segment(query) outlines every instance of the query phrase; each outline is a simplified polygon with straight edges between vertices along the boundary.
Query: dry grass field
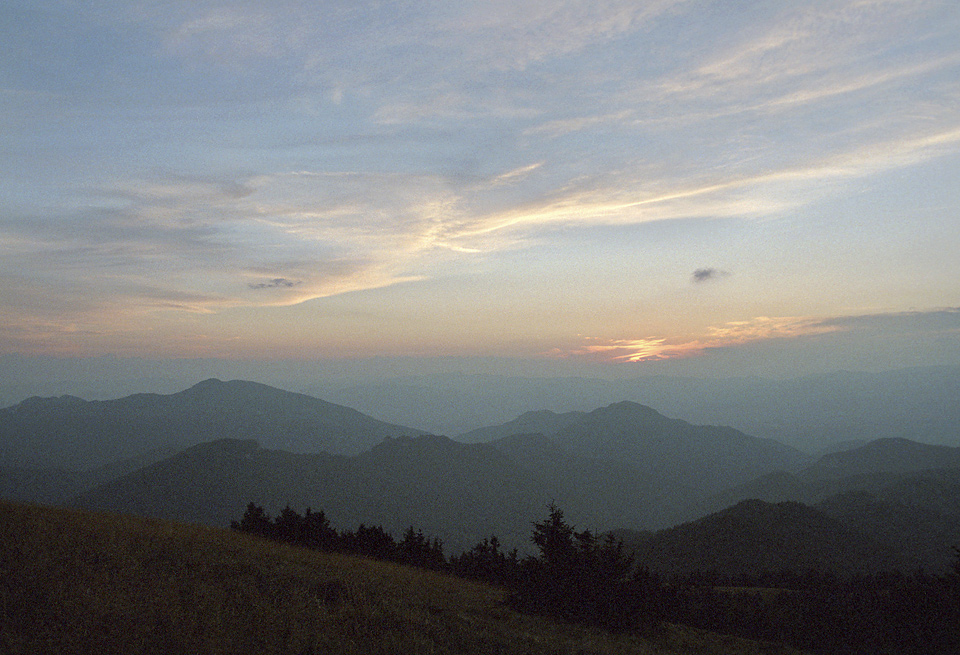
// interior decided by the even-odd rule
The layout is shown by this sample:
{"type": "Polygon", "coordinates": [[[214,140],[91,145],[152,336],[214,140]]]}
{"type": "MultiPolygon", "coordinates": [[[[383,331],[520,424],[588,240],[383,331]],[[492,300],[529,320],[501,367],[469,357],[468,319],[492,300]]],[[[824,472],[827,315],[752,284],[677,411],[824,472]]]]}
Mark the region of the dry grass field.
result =
{"type": "Polygon", "coordinates": [[[691,653],[791,653],[785,649],[669,625],[657,636],[617,634],[517,613],[504,604],[504,590],[454,577],[371,560],[286,547],[233,532],[133,517],[0,502],[0,653],[78,653],[290,654],[535,654],[552,655],[691,653]]]}

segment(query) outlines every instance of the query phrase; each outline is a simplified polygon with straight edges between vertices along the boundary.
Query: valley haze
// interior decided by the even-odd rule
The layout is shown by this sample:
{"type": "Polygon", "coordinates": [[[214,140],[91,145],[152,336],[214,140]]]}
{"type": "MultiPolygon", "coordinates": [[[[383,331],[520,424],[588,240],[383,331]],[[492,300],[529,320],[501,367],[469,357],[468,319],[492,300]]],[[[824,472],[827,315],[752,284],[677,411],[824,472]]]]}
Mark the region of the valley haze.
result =
{"type": "Polygon", "coordinates": [[[698,368],[664,368],[662,374],[631,375],[637,368],[619,369],[613,378],[608,367],[580,371],[581,375],[560,375],[558,369],[530,367],[523,362],[481,362],[462,360],[411,361],[401,360],[247,362],[209,359],[165,360],[108,357],[90,358],[61,358],[0,355],[0,407],[12,405],[29,397],[70,395],[89,400],[109,400],[137,393],[173,394],[208,378],[249,380],[344,405],[381,421],[406,426],[419,431],[473,440],[472,431],[513,421],[526,412],[545,410],[557,413],[592,410],[624,399],[647,405],[670,416],[702,424],[732,426],[754,436],[771,438],[813,454],[846,442],[902,437],[932,444],[960,445],[960,365],[923,366],[881,371],[839,371],[787,377],[697,375],[698,368]]]}

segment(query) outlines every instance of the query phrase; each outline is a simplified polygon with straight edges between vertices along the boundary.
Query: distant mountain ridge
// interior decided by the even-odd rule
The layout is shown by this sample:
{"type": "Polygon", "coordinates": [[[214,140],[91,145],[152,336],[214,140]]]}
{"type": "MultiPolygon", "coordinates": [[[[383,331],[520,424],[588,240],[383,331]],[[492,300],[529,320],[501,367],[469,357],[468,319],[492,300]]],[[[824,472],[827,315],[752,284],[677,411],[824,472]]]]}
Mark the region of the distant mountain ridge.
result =
{"type": "MultiPolygon", "coordinates": [[[[247,502],[257,502],[274,514],[284,507],[323,509],[335,525],[378,524],[397,534],[412,524],[442,538],[453,553],[466,548],[495,533],[506,547],[526,547],[530,523],[552,501],[562,506],[573,523],[603,532],[617,527],[666,525],[661,513],[672,492],[625,466],[572,454],[542,435],[517,435],[487,444],[464,444],[439,436],[402,437],[386,440],[358,457],[298,454],[263,449],[253,440],[223,440],[202,444],[83,493],[71,505],[221,526],[241,515],[247,502]]],[[[943,570],[952,558],[951,546],[960,542],[960,468],[901,473],[875,473],[868,477],[872,485],[867,491],[845,481],[846,489],[816,502],[745,500],[716,512],[639,537],[633,530],[617,530],[651,569],[665,574],[712,570],[730,575],[813,568],[847,574],[886,570],[943,570]]]]}
{"type": "Polygon", "coordinates": [[[919,570],[943,573],[953,561],[953,547],[960,543],[960,469],[946,469],[934,476],[922,474],[883,486],[875,493],[855,491],[836,493],[813,505],[792,501],[769,502],[752,498],[689,522],[654,533],[617,532],[636,552],[640,562],[663,574],[711,571],[729,575],[772,573],[787,569],[800,574],[809,569],[845,574],[857,574],[898,570],[907,574],[919,570]]]}
{"type": "Polygon", "coordinates": [[[385,439],[358,455],[300,455],[262,447],[254,441],[222,440],[203,444],[80,495],[78,501],[82,506],[217,524],[233,519],[249,500],[276,510],[284,506],[323,508],[332,517],[343,516],[345,523],[379,523],[399,531],[412,523],[464,545],[491,534],[523,546],[531,520],[552,501],[562,505],[569,515],[597,529],[607,530],[623,526],[665,527],[691,517],[690,512],[708,491],[731,480],[740,481],[760,472],[795,466],[806,458],[796,450],[721,427],[692,425],[636,403],[624,402],[554,421],[543,414],[526,417],[546,420],[559,428],[553,436],[515,434],[486,443],[467,444],[434,434],[385,439]]]}
{"type": "Polygon", "coordinates": [[[770,502],[796,501],[811,504],[817,503],[832,495],[856,491],[875,493],[898,481],[927,476],[942,477],[940,470],[960,469],[960,448],[920,443],[905,439],[880,439],[851,450],[824,455],[802,469],[791,472],[778,471],[762,475],[754,479],[718,492],[702,506],[701,512],[715,511],[746,499],[758,499],[770,502]]]}
{"type": "Polygon", "coordinates": [[[826,479],[832,479],[879,472],[907,473],[926,469],[960,467],[960,448],[941,445],[926,444],[904,438],[886,438],[872,441],[859,448],[828,454],[819,459],[816,464],[805,471],[805,476],[826,479]]]}
{"type": "Polygon", "coordinates": [[[953,557],[952,547],[960,546],[960,449],[896,439],[880,439],[850,451],[827,455],[797,473],[773,472],[715,495],[696,512],[701,518],[652,534],[619,533],[636,546],[645,564],[664,573],[714,570],[732,575],[789,568],[799,571],[808,566],[845,574],[898,569],[907,573],[917,570],[944,571],[953,557]]]}
{"type": "Polygon", "coordinates": [[[440,436],[389,438],[361,455],[298,454],[265,449],[253,440],[225,439],[193,446],[178,454],[80,494],[71,503],[82,507],[222,526],[241,516],[247,503],[253,501],[274,513],[285,507],[323,509],[336,525],[347,527],[361,523],[382,525],[397,533],[412,524],[442,538],[453,547],[466,548],[495,533],[504,543],[523,548],[527,543],[531,523],[552,502],[562,503],[570,516],[601,530],[624,524],[647,524],[657,492],[652,485],[630,469],[554,450],[532,457],[514,455],[509,446],[494,444],[464,444],[440,436]]]}
{"type": "Polygon", "coordinates": [[[77,470],[91,468],[170,446],[183,447],[220,438],[254,438],[271,447],[297,452],[322,452],[357,454],[388,437],[424,433],[419,430],[378,421],[353,409],[301,394],[285,391],[254,382],[209,379],[180,392],[168,395],[138,394],[111,401],[86,401],[75,397],[31,398],[11,407],[0,409],[0,464],[25,468],[59,467],[77,470]]]}
{"type": "MultiPolygon", "coordinates": [[[[924,444],[904,438],[885,438],[815,458],[770,439],[757,438],[730,427],[692,424],[633,401],[620,401],[586,412],[529,411],[506,423],[472,433],[482,443],[468,443],[378,421],[350,408],[255,383],[211,379],[171,395],[139,394],[112,401],[86,401],[76,397],[32,398],[0,411],[0,495],[30,502],[69,502],[88,507],[223,526],[241,514],[247,502],[257,502],[273,513],[285,507],[323,509],[338,525],[380,524],[397,533],[412,524],[446,540],[454,548],[466,548],[495,533],[505,545],[527,546],[530,524],[553,501],[562,507],[574,524],[600,531],[613,529],[678,530],[652,535],[667,563],[675,552],[693,552],[703,544],[713,544],[717,562],[730,569],[761,560],[745,556],[761,545],[784,549],[784,560],[804,564],[824,557],[832,568],[853,556],[866,567],[940,565],[943,549],[960,542],[960,448],[924,444]]],[[[779,566],[778,558],[766,554],[765,565],[779,566]]]]}
{"type": "Polygon", "coordinates": [[[729,427],[694,425],[682,420],[669,418],[647,406],[629,401],[621,401],[589,412],[571,412],[559,415],[551,412],[529,412],[508,423],[468,433],[471,438],[508,435],[536,431],[545,435],[558,446],[581,455],[632,467],[640,473],[664,483],[711,492],[750,480],[765,473],[781,470],[794,471],[811,461],[808,455],[772,440],[756,438],[729,427]]]}
{"type": "Polygon", "coordinates": [[[586,415],[586,412],[568,412],[560,414],[547,410],[528,411],[503,425],[491,426],[477,429],[459,436],[458,440],[470,443],[479,442],[487,442],[519,434],[539,434],[550,436],[586,415]]]}
{"type": "Polygon", "coordinates": [[[587,411],[622,400],[638,402],[697,424],[727,425],[752,435],[770,439],[813,453],[837,443],[903,437],[926,443],[960,446],[960,365],[905,368],[874,373],[845,371],[780,380],[755,377],[709,378],[650,376],[616,380],[585,378],[525,378],[495,375],[437,374],[384,380],[346,388],[318,383],[309,386],[311,393],[374,414],[382,419],[464,438],[482,426],[501,424],[533,408],[547,408],[556,412],[587,411]]]}
{"type": "Polygon", "coordinates": [[[461,373],[445,373],[399,376],[374,374],[352,377],[338,374],[335,367],[315,366],[286,374],[274,367],[240,366],[234,369],[214,363],[194,362],[165,378],[143,367],[122,369],[94,359],[66,359],[56,363],[56,373],[40,373],[32,359],[0,355],[0,368],[6,363],[8,375],[0,390],[0,405],[11,404],[33,395],[59,395],[68,393],[88,399],[111,399],[146,390],[167,394],[207,377],[250,379],[297,391],[356,409],[385,422],[470,441],[462,435],[482,427],[502,424],[532,409],[548,409],[561,414],[572,411],[588,411],[622,400],[636,401],[695,424],[727,425],[754,436],[773,439],[811,453],[818,453],[837,443],[902,437],[925,443],[960,446],[960,365],[910,367],[877,372],[841,371],[782,379],[742,376],[721,378],[657,375],[612,380],[584,377],[538,377],[461,373]],[[22,382],[9,372],[24,370],[22,382]]]}

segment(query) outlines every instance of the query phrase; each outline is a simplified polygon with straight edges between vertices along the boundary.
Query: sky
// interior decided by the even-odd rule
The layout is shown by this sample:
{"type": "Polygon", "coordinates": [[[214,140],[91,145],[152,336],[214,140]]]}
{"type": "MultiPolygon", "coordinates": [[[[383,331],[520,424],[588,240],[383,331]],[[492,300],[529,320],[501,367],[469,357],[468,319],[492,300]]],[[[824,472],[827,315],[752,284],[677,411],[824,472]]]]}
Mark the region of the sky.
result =
{"type": "Polygon", "coordinates": [[[832,369],[872,370],[960,362],[960,8],[954,0],[709,1],[703,0],[275,2],[4,1],[0,12],[0,355],[24,358],[131,358],[260,362],[407,362],[409,371],[444,366],[611,376],[649,372],[787,375],[832,369]]]}

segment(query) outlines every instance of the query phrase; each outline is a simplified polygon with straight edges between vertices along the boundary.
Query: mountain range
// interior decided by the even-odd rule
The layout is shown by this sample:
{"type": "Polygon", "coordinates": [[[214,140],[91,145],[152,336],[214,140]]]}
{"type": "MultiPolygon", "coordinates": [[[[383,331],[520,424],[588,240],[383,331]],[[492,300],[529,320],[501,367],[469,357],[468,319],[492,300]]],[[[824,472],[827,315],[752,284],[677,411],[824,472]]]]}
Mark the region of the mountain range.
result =
{"type": "Polygon", "coordinates": [[[0,465],[22,468],[58,468],[83,470],[173,447],[181,448],[222,438],[255,438],[266,446],[295,452],[357,454],[392,436],[423,434],[420,430],[384,423],[348,407],[252,382],[209,379],[175,394],[137,394],[116,400],[87,401],[71,396],[52,398],[30,398],[10,407],[0,409],[0,465]]]}
{"type": "Polygon", "coordinates": [[[667,574],[712,571],[734,576],[739,575],[775,574],[784,569],[802,573],[808,570],[828,571],[839,574],[858,574],[898,570],[909,574],[916,571],[941,572],[948,569],[955,559],[954,547],[960,546],[960,467],[904,474],[872,475],[872,491],[857,488],[853,480],[844,485],[852,490],[828,495],[818,502],[806,504],[791,500],[772,502],[751,498],[698,519],[656,532],[620,531],[616,532],[636,554],[638,561],[657,573],[667,574]]]}
{"type": "Polygon", "coordinates": [[[527,548],[530,526],[551,502],[560,505],[573,524],[599,531],[623,529],[643,557],[668,571],[694,561],[730,570],[746,566],[815,563],[838,570],[922,566],[943,568],[960,534],[960,449],[898,438],[873,440],[861,446],[815,458],[771,439],[756,438],[729,427],[690,424],[637,403],[620,401],[588,412],[528,412],[507,423],[475,431],[458,441],[379,421],[347,407],[249,382],[209,380],[172,395],[140,394],[113,401],[86,401],[76,398],[32,398],[0,412],[0,496],[26,501],[66,504],[223,526],[238,518],[251,500],[274,513],[285,507],[323,509],[338,528],[375,523],[397,533],[412,525],[445,540],[449,552],[458,552],[495,533],[507,547],[527,548]],[[706,548],[714,559],[692,556],[706,548]],[[763,545],[766,559],[754,554],[763,545]]]}
{"type": "Polygon", "coordinates": [[[650,376],[610,380],[587,378],[526,378],[492,375],[440,374],[391,379],[349,386],[319,382],[305,386],[304,392],[353,407],[387,421],[414,426],[468,440],[481,426],[500,425],[531,409],[551,409],[563,415],[570,411],[585,412],[622,400],[630,400],[698,424],[727,425],[754,436],[769,438],[814,454],[840,443],[873,441],[882,438],[906,438],[925,443],[960,447],[960,366],[930,366],[875,372],[846,371],[780,380],[755,377],[705,378],[650,376]]]}
{"type": "Polygon", "coordinates": [[[81,493],[68,503],[91,509],[108,510],[222,526],[241,516],[247,503],[253,500],[274,514],[284,507],[323,509],[335,526],[349,529],[361,523],[381,525],[396,534],[411,525],[442,538],[453,549],[467,549],[484,538],[496,533],[505,544],[524,545],[531,523],[551,501],[565,504],[573,516],[589,524],[607,527],[624,522],[643,525],[649,521],[651,487],[631,471],[611,464],[562,454],[546,457],[548,466],[529,466],[531,456],[540,458],[550,447],[521,438],[502,444],[462,444],[441,436],[392,438],[357,456],[296,454],[262,448],[253,440],[220,440],[191,447],[177,455],[81,493]]]}

